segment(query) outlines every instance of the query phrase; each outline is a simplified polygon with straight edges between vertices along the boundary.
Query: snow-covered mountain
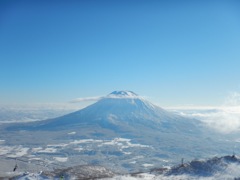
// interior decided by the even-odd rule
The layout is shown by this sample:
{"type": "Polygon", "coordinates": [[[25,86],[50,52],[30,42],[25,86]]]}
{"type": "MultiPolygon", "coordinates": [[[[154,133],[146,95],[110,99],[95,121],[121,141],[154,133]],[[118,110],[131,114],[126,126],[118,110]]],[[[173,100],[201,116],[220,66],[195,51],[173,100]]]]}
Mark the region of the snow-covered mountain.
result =
{"type": "Polygon", "coordinates": [[[188,133],[197,133],[199,130],[197,126],[200,123],[196,120],[191,120],[187,118],[183,117],[167,111],[153,104],[131,91],[114,91],[97,102],[83,109],[61,117],[56,118],[35,123],[27,123],[22,126],[14,127],[18,129],[39,130],[52,130],[67,129],[75,127],[82,128],[89,128],[97,130],[99,128],[105,129],[116,132],[127,132],[131,133],[137,130],[141,130],[142,133],[147,132],[154,130],[159,131],[164,131],[188,133]]]}

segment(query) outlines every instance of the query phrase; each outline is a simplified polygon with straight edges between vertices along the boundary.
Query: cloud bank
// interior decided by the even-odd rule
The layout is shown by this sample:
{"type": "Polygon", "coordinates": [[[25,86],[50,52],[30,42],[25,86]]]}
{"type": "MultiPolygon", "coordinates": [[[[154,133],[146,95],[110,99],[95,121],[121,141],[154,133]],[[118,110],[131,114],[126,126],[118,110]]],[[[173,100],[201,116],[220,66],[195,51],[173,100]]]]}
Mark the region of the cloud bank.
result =
{"type": "Polygon", "coordinates": [[[203,108],[205,107],[189,108],[175,109],[174,111],[181,115],[189,117],[198,119],[205,123],[207,126],[217,131],[224,133],[230,133],[235,132],[240,130],[240,93],[237,92],[233,92],[229,94],[229,95],[225,100],[225,101],[222,106],[216,107],[209,107],[203,108]]]}
{"type": "Polygon", "coordinates": [[[195,118],[200,120],[204,123],[209,127],[217,131],[219,131],[223,133],[229,133],[234,132],[240,130],[240,107],[231,108],[227,107],[224,108],[222,107],[218,108],[210,109],[202,110],[204,109],[198,110],[199,109],[191,110],[186,110],[180,111],[182,110],[176,110],[178,111],[180,115],[186,116],[191,118],[195,118]]]}

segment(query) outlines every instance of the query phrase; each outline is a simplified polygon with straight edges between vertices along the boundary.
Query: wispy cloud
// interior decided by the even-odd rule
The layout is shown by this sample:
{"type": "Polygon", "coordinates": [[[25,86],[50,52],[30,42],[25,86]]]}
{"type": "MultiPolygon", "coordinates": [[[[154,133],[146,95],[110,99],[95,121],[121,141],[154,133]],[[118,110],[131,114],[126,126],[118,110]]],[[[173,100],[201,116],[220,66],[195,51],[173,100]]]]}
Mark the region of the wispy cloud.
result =
{"type": "Polygon", "coordinates": [[[112,99],[140,99],[138,98],[142,99],[146,99],[144,97],[140,96],[123,96],[115,95],[109,94],[111,95],[103,96],[97,96],[91,97],[77,98],[73,100],[69,101],[72,103],[86,102],[91,101],[99,101],[99,100],[107,98],[112,99]]]}
{"type": "Polygon", "coordinates": [[[69,102],[74,103],[85,102],[92,101],[96,101],[100,100],[104,98],[104,96],[97,96],[93,97],[89,97],[81,98],[77,98],[69,102]]]}

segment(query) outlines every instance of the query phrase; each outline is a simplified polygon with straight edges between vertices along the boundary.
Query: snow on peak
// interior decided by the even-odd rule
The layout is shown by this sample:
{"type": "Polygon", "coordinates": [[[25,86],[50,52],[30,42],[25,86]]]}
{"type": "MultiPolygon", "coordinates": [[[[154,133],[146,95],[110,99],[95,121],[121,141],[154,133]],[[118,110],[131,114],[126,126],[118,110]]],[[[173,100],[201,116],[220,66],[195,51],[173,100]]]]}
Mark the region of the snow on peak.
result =
{"type": "Polygon", "coordinates": [[[139,98],[139,96],[135,93],[131,91],[114,91],[108,95],[107,98],[139,98]]]}

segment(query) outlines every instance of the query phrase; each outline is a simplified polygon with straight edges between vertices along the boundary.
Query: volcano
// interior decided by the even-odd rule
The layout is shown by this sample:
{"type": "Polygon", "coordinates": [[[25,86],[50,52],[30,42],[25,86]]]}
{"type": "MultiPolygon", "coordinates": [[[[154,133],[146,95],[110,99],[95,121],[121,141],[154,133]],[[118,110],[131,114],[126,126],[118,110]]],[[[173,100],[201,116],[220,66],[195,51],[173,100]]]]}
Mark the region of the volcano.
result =
{"type": "Polygon", "coordinates": [[[103,130],[107,130],[112,131],[119,134],[124,133],[122,132],[133,134],[137,132],[143,134],[163,132],[170,132],[188,134],[196,134],[199,130],[200,121],[186,118],[165,110],[151,103],[135,93],[131,91],[115,91],[102,98],[97,102],[85,108],[75,112],[56,118],[37,122],[29,123],[22,124],[14,127],[10,127],[11,129],[26,130],[53,130],[78,129],[94,131],[103,132],[103,130]]]}

